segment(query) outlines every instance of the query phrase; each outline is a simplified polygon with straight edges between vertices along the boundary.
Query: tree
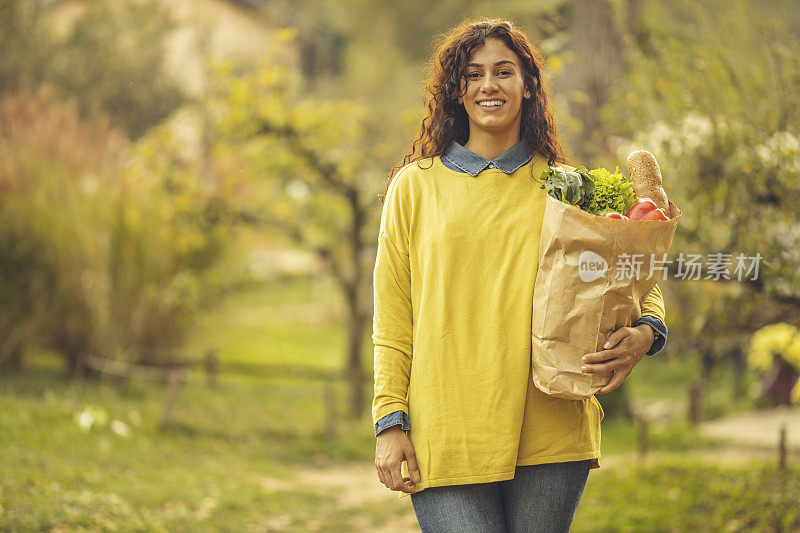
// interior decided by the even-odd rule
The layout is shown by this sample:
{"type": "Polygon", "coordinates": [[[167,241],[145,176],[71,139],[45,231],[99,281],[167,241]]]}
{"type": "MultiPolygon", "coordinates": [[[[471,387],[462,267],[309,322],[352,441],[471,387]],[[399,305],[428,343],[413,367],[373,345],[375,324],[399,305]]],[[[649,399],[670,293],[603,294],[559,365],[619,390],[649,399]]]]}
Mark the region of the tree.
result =
{"type": "MultiPolygon", "coordinates": [[[[698,254],[707,262],[711,253],[729,261],[728,279],[670,281],[670,292],[686,302],[703,296],[710,305],[690,316],[678,317],[670,335],[679,345],[702,355],[706,375],[719,355],[729,354],[741,365],[743,343],[747,333],[800,306],[800,274],[796,270],[800,233],[795,209],[800,201],[800,133],[796,128],[800,114],[796,97],[800,84],[800,40],[792,3],[776,1],[757,4],[738,1],[664,4],[629,2],[628,6],[637,6],[637,15],[624,34],[626,73],[615,81],[613,96],[602,112],[609,134],[605,141],[616,148],[617,162],[633,148],[645,147],[660,159],[669,198],[684,211],[673,246],[675,257],[679,252],[698,254]],[[734,269],[738,255],[761,258],[758,272],[737,279],[734,269]]],[[[673,261],[671,273],[675,276],[677,264],[673,261]]]]}
{"type": "Polygon", "coordinates": [[[160,122],[186,100],[182,91],[163,69],[165,40],[175,25],[165,8],[152,0],[141,2],[89,2],[85,11],[64,37],[56,37],[48,25],[39,2],[23,0],[4,0],[0,7],[0,93],[20,88],[32,93],[45,83],[54,89],[58,98],[64,100],[71,98],[76,101],[82,118],[98,113],[106,114],[132,138],[139,138],[150,127],[160,122]]]}
{"type": "Polygon", "coordinates": [[[377,193],[373,176],[384,174],[372,161],[380,161],[370,140],[376,137],[377,127],[369,122],[367,109],[352,101],[311,98],[298,95],[299,78],[286,68],[272,64],[267,60],[255,71],[236,73],[231,66],[220,65],[212,79],[216,79],[208,103],[218,152],[224,147],[230,167],[241,177],[237,198],[229,198],[226,208],[245,223],[264,225],[274,229],[298,245],[314,252],[326,265],[342,291],[346,307],[347,341],[346,373],[350,392],[349,411],[354,418],[362,414],[367,404],[364,392],[363,333],[371,315],[370,268],[374,260],[377,193]]]}
{"type": "Polygon", "coordinates": [[[614,19],[614,12],[609,2],[592,0],[576,0],[570,3],[568,34],[568,57],[559,84],[560,92],[565,95],[571,118],[568,124],[575,124],[576,131],[569,130],[570,144],[578,160],[587,161],[604,151],[597,140],[602,138],[600,110],[607,102],[610,96],[612,80],[623,72],[620,32],[614,19]]]}

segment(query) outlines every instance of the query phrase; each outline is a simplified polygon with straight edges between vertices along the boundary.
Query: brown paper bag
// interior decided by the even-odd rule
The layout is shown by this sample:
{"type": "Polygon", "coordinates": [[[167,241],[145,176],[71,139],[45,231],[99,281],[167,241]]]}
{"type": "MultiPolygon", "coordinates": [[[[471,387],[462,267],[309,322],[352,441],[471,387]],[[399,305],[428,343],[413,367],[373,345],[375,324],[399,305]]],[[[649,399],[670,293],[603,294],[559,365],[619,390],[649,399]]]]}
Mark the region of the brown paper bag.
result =
{"type": "Polygon", "coordinates": [[[537,388],[550,395],[567,399],[586,399],[609,382],[611,374],[584,374],[581,370],[583,355],[601,350],[609,335],[621,327],[632,325],[640,316],[642,299],[665,274],[659,269],[670,247],[682,212],[670,201],[667,221],[644,221],[612,219],[594,215],[547,195],[540,244],[538,269],[534,289],[532,316],[532,378],[537,388]],[[651,265],[655,262],[651,277],[651,265]]]}

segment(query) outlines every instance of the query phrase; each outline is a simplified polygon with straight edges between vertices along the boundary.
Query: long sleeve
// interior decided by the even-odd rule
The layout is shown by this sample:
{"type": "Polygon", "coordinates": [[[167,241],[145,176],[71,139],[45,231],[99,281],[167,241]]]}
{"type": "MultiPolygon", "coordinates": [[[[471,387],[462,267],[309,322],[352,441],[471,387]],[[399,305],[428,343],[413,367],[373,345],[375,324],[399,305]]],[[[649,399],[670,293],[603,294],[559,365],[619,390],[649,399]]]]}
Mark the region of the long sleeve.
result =
{"type": "Polygon", "coordinates": [[[403,431],[408,431],[411,429],[409,417],[404,411],[396,411],[380,419],[375,425],[375,436],[377,437],[381,432],[390,427],[400,424],[403,431]]]}
{"type": "Polygon", "coordinates": [[[411,277],[409,258],[409,240],[410,200],[404,180],[405,175],[402,170],[393,178],[385,198],[381,219],[373,281],[374,287],[373,343],[374,347],[374,395],[372,409],[373,423],[377,423],[382,417],[399,410],[408,413],[408,402],[407,398],[412,360],[412,322],[411,277]]]}
{"type": "Polygon", "coordinates": [[[654,329],[654,341],[646,355],[654,355],[660,351],[666,345],[668,331],[665,322],[665,307],[662,293],[660,287],[656,284],[647,294],[642,303],[642,316],[635,322],[634,327],[643,324],[648,324],[654,329]]]}

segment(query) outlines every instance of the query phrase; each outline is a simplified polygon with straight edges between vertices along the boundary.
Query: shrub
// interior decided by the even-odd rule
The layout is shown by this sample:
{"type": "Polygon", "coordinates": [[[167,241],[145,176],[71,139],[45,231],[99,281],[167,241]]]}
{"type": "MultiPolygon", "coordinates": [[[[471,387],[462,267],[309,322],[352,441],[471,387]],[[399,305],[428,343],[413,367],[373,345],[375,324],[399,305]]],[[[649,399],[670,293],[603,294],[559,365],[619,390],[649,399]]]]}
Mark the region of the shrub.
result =
{"type": "Polygon", "coordinates": [[[159,141],[147,136],[133,146],[103,118],[86,121],[80,119],[74,103],[57,103],[51,90],[43,89],[33,98],[19,92],[0,101],[0,263],[0,295],[5,296],[0,315],[0,355],[32,343],[61,352],[72,366],[84,352],[135,360],[163,358],[163,349],[179,345],[195,312],[210,288],[204,279],[225,251],[226,229],[208,214],[215,202],[216,188],[201,179],[198,165],[173,157],[164,145],[165,130],[153,130],[159,141]],[[161,142],[161,151],[153,150],[153,144],[161,142]]]}

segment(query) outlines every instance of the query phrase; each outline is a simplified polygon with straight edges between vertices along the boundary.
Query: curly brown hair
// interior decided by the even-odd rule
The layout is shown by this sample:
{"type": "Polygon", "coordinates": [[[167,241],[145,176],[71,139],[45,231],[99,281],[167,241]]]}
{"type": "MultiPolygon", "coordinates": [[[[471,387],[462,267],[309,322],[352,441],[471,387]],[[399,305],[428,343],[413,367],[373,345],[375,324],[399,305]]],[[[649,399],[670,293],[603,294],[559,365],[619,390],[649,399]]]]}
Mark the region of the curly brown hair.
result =
{"type": "Polygon", "coordinates": [[[474,21],[465,21],[440,37],[439,45],[428,66],[428,79],[425,87],[427,115],[423,118],[419,132],[410,149],[401,162],[393,167],[389,174],[386,191],[378,196],[383,203],[391,182],[398,169],[412,162],[442,155],[453,141],[463,145],[469,139],[469,125],[466,110],[457,100],[463,96],[461,82],[465,75],[465,69],[473,50],[484,45],[486,39],[492,37],[502,40],[520,59],[525,87],[533,96],[523,100],[520,130],[520,138],[527,142],[534,153],[546,158],[551,167],[557,162],[566,163],[557,135],[555,123],[550,107],[548,93],[542,81],[541,68],[545,61],[540,51],[534,46],[525,33],[506,20],[489,19],[474,21]]]}

